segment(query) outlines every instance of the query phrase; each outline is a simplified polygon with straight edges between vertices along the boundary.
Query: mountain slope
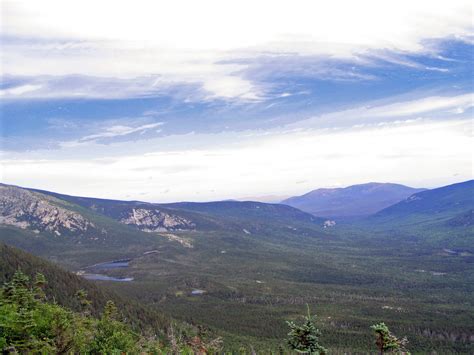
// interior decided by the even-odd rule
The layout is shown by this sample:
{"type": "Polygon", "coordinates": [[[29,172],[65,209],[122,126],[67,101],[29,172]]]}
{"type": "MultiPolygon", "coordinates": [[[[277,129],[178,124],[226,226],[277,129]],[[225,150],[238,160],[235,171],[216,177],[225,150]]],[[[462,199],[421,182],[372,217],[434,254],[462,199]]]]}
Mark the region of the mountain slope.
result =
{"type": "Polygon", "coordinates": [[[70,272],[66,271],[52,263],[13,247],[0,243],[0,284],[11,279],[15,272],[19,270],[31,277],[39,273],[44,274],[47,280],[45,291],[48,298],[53,299],[61,305],[72,309],[78,311],[80,310],[80,305],[78,300],[75,295],[77,291],[82,290],[86,291],[91,302],[91,310],[94,316],[99,316],[108,300],[112,300],[118,307],[124,318],[135,327],[143,329],[147,328],[162,329],[169,324],[170,320],[165,316],[149,308],[132,301],[127,300],[111,291],[103,289],[96,284],[88,281],[70,272]]]}
{"type": "Polygon", "coordinates": [[[431,190],[420,192],[413,195],[402,201],[380,211],[376,215],[377,217],[394,218],[401,219],[416,215],[425,216],[432,216],[437,218],[454,217],[459,214],[467,214],[467,219],[471,218],[468,213],[474,209],[474,180],[470,180],[465,182],[454,184],[431,190]]]}
{"type": "MultiPolygon", "coordinates": [[[[473,348],[468,341],[474,332],[472,328],[472,304],[468,302],[472,293],[472,236],[459,229],[438,226],[428,231],[424,224],[419,232],[411,227],[401,231],[396,219],[378,224],[367,218],[365,226],[342,222],[324,231],[318,218],[288,206],[234,201],[201,203],[152,204],[73,197],[43,192],[56,197],[96,225],[127,232],[128,236],[152,240],[159,239],[164,242],[154,249],[139,250],[144,243],[115,245],[91,243],[77,256],[84,244],[75,244],[56,252],[52,247],[60,240],[67,240],[67,235],[56,236],[47,231],[36,234],[32,230],[9,226],[0,227],[1,239],[22,239],[35,254],[39,249],[37,244],[43,234],[51,234],[50,247],[42,255],[53,255],[59,263],[68,263],[71,256],[81,261],[77,268],[124,257],[131,260],[128,268],[99,271],[107,275],[133,277],[133,282],[108,282],[107,288],[178,319],[221,330],[230,353],[249,344],[267,354],[268,344],[274,344],[276,338],[283,339],[288,332],[285,321],[301,313],[306,304],[320,313],[321,326],[329,347],[338,352],[368,352],[371,341],[365,334],[368,326],[383,319],[393,326],[396,333],[407,335],[420,353],[432,351],[467,353],[473,348]],[[188,219],[197,226],[191,230],[177,230],[172,232],[144,233],[133,226],[119,223],[120,214],[138,207],[157,210],[188,219]],[[163,240],[161,233],[192,240],[193,247],[187,248],[173,241],[163,240]],[[346,339],[343,350],[338,348],[341,338],[346,339]]],[[[460,214],[454,223],[463,225],[469,222],[469,215],[460,214]]]]}
{"type": "Polygon", "coordinates": [[[84,262],[90,263],[124,257],[156,248],[163,244],[163,238],[153,237],[101,214],[68,201],[63,200],[54,196],[13,186],[0,185],[0,241],[16,246],[38,255],[52,257],[73,268],[83,266],[84,262]]]}
{"type": "Polygon", "coordinates": [[[62,201],[53,197],[11,186],[4,185],[0,185],[0,224],[11,225],[23,229],[30,229],[36,232],[50,232],[59,236],[63,233],[87,233],[92,231],[97,234],[101,234],[93,222],[79,213],[70,209],[70,207],[62,201]]]}
{"type": "Polygon", "coordinates": [[[314,190],[301,196],[292,197],[281,202],[283,204],[289,205],[317,216],[334,217],[342,217],[370,215],[378,211],[402,200],[415,193],[425,190],[426,189],[417,189],[398,184],[386,183],[369,183],[365,184],[355,185],[344,188],[320,189],[314,190]]]}
{"type": "Polygon", "coordinates": [[[77,270],[89,265],[110,260],[133,258],[148,251],[178,248],[192,248],[204,233],[214,233],[219,238],[231,237],[234,243],[240,243],[245,236],[256,236],[270,239],[277,243],[286,243],[308,237],[321,237],[326,234],[323,230],[324,220],[289,206],[265,203],[228,201],[204,203],[189,203],[157,204],[134,201],[121,201],[71,196],[44,191],[27,189],[13,186],[2,185],[0,189],[0,227],[1,241],[59,262],[68,268],[77,270]]]}
{"type": "Polygon", "coordinates": [[[238,219],[243,218],[256,220],[257,219],[268,219],[277,220],[281,222],[293,221],[297,221],[309,223],[314,223],[321,220],[311,215],[296,208],[279,204],[273,204],[249,201],[217,201],[215,202],[196,203],[194,202],[182,202],[162,205],[173,209],[191,211],[203,213],[224,218],[238,219]]]}
{"type": "Polygon", "coordinates": [[[161,232],[217,230],[242,230],[242,226],[251,224],[279,226],[296,225],[301,223],[313,226],[322,226],[325,221],[292,207],[279,204],[272,204],[248,201],[221,201],[200,203],[188,202],[171,203],[165,204],[134,201],[123,201],[71,196],[54,193],[46,191],[34,190],[79,205],[123,223],[146,232],[161,232]]]}
{"type": "Polygon", "coordinates": [[[192,217],[184,215],[177,215],[163,207],[149,203],[137,201],[125,201],[73,196],[40,190],[31,190],[47,195],[56,197],[56,198],[73,203],[111,218],[119,222],[130,226],[145,232],[157,232],[183,230],[195,230],[197,221],[190,220],[192,217]]]}

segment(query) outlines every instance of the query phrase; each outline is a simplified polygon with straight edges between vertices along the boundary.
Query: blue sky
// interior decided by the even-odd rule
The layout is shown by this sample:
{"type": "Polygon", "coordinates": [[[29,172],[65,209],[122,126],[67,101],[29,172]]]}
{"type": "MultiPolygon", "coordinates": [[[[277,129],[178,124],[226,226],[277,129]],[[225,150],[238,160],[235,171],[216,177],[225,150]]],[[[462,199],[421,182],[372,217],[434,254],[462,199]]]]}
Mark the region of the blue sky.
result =
{"type": "Polygon", "coordinates": [[[210,0],[197,3],[181,1],[165,6],[151,1],[64,2],[51,0],[34,2],[2,0],[2,55],[0,164],[3,182],[74,194],[155,201],[202,200],[297,194],[319,187],[340,186],[371,181],[388,181],[430,187],[472,178],[473,54],[472,7],[468,2],[422,1],[414,2],[340,1],[320,5],[313,2],[229,2],[226,6],[210,0]]]}

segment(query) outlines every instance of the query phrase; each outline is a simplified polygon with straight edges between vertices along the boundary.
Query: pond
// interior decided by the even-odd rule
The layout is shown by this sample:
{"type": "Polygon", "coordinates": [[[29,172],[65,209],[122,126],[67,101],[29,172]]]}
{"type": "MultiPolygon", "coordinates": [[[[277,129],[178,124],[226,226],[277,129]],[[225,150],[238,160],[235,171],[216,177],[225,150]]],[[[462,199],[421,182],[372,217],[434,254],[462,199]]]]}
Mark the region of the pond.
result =
{"type": "Polygon", "coordinates": [[[124,278],[117,277],[113,277],[101,274],[82,274],[81,276],[88,280],[107,281],[124,282],[128,282],[133,281],[133,277],[122,277],[124,278]]]}
{"type": "Polygon", "coordinates": [[[131,262],[131,259],[121,259],[123,260],[119,260],[109,261],[93,265],[86,268],[87,269],[109,269],[120,268],[124,268],[128,267],[130,262],[131,262]]]}
{"type": "Polygon", "coordinates": [[[81,276],[88,280],[106,281],[123,282],[128,282],[133,281],[133,277],[116,277],[94,272],[96,271],[114,269],[123,268],[127,268],[132,259],[122,259],[120,260],[114,260],[96,264],[86,267],[77,274],[81,275],[81,276]]]}

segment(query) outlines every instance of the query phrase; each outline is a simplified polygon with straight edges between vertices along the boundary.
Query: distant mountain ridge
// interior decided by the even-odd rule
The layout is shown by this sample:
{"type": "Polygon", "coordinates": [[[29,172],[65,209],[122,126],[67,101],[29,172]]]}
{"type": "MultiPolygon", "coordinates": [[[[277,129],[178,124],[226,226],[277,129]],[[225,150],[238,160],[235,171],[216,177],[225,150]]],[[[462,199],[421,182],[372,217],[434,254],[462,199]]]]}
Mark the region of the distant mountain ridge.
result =
{"type": "Polygon", "coordinates": [[[467,181],[417,193],[401,201],[378,212],[374,217],[390,217],[399,219],[404,217],[416,215],[424,215],[437,216],[440,218],[445,216],[458,218],[468,224],[470,219],[472,219],[472,211],[474,208],[474,180],[467,181]]]}
{"type": "MultiPolygon", "coordinates": [[[[186,202],[167,204],[102,199],[64,195],[52,192],[0,184],[0,231],[3,241],[39,255],[50,255],[54,248],[56,257],[68,251],[74,250],[77,255],[90,249],[95,250],[96,254],[91,262],[101,258],[100,253],[106,252],[112,254],[115,247],[123,251],[119,257],[163,247],[170,241],[192,248],[194,235],[204,232],[232,233],[241,237],[257,233],[274,236],[278,233],[282,235],[314,235],[314,231],[321,231],[324,227],[324,220],[289,206],[256,202],[222,201],[203,203],[190,203],[186,202]],[[185,233],[178,236],[174,233],[185,233]]],[[[80,259],[68,258],[71,267],[77,267],[80,259]]]]}
{"type": "Polygon", "coordinates": [[[371,182],[370,183],[354,185],[343,188],[323,188],[314,190],[300,196],[292,197],[282,201],[281,203],[294,207],[317,216],[332,217],[344,217],[365,216],[373,214],[383,209],[403,200],[416,193],[427,190],[419,188],[413,188],[400,184],[371,182]]]}

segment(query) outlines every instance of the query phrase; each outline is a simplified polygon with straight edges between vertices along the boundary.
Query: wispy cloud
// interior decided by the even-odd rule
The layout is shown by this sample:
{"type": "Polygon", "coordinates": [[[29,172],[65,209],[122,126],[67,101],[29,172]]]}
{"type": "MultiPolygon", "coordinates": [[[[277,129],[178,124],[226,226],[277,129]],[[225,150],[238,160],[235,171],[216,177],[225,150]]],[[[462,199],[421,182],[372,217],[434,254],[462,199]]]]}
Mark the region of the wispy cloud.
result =
{"type": "Polygon", "coordinates": [[[142,132],[147,130],[161,126],[164,123],[160,123],[148,124],[137,127],[121,126],[121,125],[109,127],[103,132],[97,134],[89,135],[84,137],[79,140],[81,142],[95,140],[102,138],[107,138],[127,135],[138,132],[142,132]]]}
{"type": "Polygon", "coordinates": [[[43,87],[41,85],[25,84],[26,85],[22,85],[9,88],[5,89],[0,89],[0,97],[24,97],[26,93],[30,95],[27,96],[30,96],[32,92],[36,92],[43,87]]]}
{"type": "Polygon", "coordinates": [[[470,108],[474,106],[474,93],[470,92],[465,94],[446,96],[426,96],[421,98],[409,100],[400,100],[395,101],[393,97],[391,102],[377,102],[367,103],[359,107],[356,107],[345,110],[327,113],[289,124],[288,126],[296,129],[304,127],[346,127],[361,126],[401,120],[411,120],[423,117],[437,118],[443,120],[456,119],[470,108]]]}
{"type": "Polygon", "coordinates": [[[379,117],[383,116],[388,117],[397,117],[423,114],[435,111],[440,111],[445,114],[447,110],[454,113],[462,113],[467,109],[474,106],[474,92],[461,95],[453,96],[432,96],[419,99],[396,103],[377,107],[367,108],[366,112],[366,116],[371,117],[379,117]]]}
{"type": "Polygon", "coordinates": [[[87,135],[76,140],[61,142],[60,145],[62,147],[75,147],[86,143],[97,142],[107,140],[110,142],[111,138],[127,136],[136,133],[142,134],[150,130],[155,129],[156,132],[160,132],[162,130],[156,130],[159,127],[163,125],[163,122],[156,122],[158,123],[153,123],[141,125],[136,127],[127,126],[123,125],[115,125],[107,127],[103,130],[97,133],[87,135]]]}
{"type": "MultiPolygon", "coordinates": [[[[364,55],[374,53],[396,53],[383,56],[385,60],[426,70],[446,70],[442,67],[424,66],[403,58],[407,54],[438,52],[427,39],[455,38],[467,42],[472,35],[471,6],[469,1],[402,1],[382,2],[372,0],[319,2],[303,1],[296,6],[288,1],[255,2],[245,0],[224,5],[208,0],[202,1],[197,4],[177,2],[165,3],[141,0],[137,3],[105,0],[100,2],[44,0],[39,2],[29,2],[6,0],[2,3],[3,16],[2,31],[4,38],[2,46],[3,73],[18,76],[62,76],[77,75],[128,79],[144,77],[159,77],[154,86],[184,83],[198,86],[208,93],[203,97],[251,101],[265,97],[265,85],[258,81],[261,67],[256,60],[239,63],[239,59],[267,57],[278,63],[272,70],[296,71],[343,80],[370,79],[370,74],[345,69],[340,71],[323,65],[307,67],[308,61],[323,58],[340,59],[359,62],[364,55]],[[294,57],[291,62],[281,60],[281,55],[294,57]]],[[[77,82],[75,90],[68,90],[69,95],[101,97],[100,91],[77,82]]],[[[125,84],[132,87],[127,93],[138,95],[131,81],[125,84]]]]}

